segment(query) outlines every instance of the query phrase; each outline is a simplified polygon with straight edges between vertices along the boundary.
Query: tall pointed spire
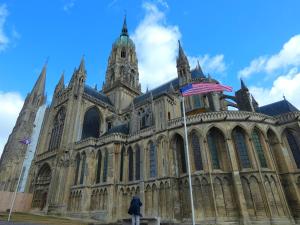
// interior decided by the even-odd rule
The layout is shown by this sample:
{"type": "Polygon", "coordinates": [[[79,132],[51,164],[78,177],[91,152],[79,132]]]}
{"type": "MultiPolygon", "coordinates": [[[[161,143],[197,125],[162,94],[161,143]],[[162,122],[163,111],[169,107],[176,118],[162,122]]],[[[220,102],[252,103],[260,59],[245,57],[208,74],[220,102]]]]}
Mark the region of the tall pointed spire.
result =
{"type": "Polygon", "coordinates": [[[178,58],[186,57],[183,49],[181,45],[180,40],[178,40],[179,51],[178,58]]]}
{"type": "Polygon", "coordinates": [[[249,90],[242,79],[241,80],[241,89],[249,91],[247,90],[249,90]]]}
{"type": "Polygon", "coordinates": [[[83,72],[85,72],[85,65],[84,54],[82,57],[78,71],[83,72]]]}
{"type": "Polygon", "coordinates": [[[128,36],[128,32],[126,20],[126,14],[125,14],[122,28],[121,36],[128,36]]]}
{"type": "Polygon", "coordinates": [[[33,93],[44,95],[45,89],[46,72],[47,70],[47,60],[46,63],[45,63],[39,76],[38,79],[35,84],[32,90],[32,94],[33,93]]]}

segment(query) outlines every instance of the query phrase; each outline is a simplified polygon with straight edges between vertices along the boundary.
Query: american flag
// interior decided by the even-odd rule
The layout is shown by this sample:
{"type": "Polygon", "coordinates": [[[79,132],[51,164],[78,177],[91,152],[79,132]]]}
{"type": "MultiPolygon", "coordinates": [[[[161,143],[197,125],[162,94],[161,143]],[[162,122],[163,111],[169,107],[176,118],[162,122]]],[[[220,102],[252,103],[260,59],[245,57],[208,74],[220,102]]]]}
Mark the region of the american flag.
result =
{"type": "Polygon", "coordinates": [[[232,91],[232,87],[220,84],[210,83],[195,83],[193,84],[189,84],[180,89],[182,95],[185,96],[189,96],[199,94],[203,94],[212,92],[225,91],[231,92],[232,91]]]}
{"type": "Polygon", "coordinates": [[[25,145],[29,145],[31,142],[32,141],[28,138],[24,138],[19,141],[19,142],[25,145]]]}

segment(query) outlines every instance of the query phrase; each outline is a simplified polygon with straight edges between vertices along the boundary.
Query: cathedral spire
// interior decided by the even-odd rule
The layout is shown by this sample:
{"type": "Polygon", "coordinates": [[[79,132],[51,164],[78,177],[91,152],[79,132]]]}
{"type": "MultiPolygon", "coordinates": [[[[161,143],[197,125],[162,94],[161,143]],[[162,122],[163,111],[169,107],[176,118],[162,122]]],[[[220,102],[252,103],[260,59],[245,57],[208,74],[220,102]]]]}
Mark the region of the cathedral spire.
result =
{"type": "Polygon", "coordinates": [[[40,74],[37,81],[36,82],[33,88],[31,93],[36,93],[38,95],[44,95],[45,89],[46,72],[47,70],[47,61],[44,65],[40,74]]]}
{"type": "Polygon", "coordinates": [[[122,28],[121,36],[128,36],[128,32],[126,20],[126,16],[125,14],[122,28]]]}
{"type": "Polygon", "coordinates": [[[248,91],[249,90],[242,79],[241,80],[241,89],[248,91]]]}
{"type": "Polygon", "coordinates": [[[86,69],[85,71],[85,63],[84,54],[82,57],[78,71],[81,72],[85,73],[86,69]]]}
{"type": "Polygon", "coordinates": [[[179,59],[184,58],[186,58],[186,56],[180,42],[180,40],[178,40],[179,50],[178,57],[179,59]]]}

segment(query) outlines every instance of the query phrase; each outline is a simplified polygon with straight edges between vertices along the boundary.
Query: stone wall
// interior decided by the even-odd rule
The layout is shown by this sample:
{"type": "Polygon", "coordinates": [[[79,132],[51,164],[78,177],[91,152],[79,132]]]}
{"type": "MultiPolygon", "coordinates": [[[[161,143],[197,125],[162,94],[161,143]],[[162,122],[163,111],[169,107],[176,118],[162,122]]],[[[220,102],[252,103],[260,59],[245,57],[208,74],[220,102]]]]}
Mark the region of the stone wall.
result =
{"type": "MultiPolygon", "coordinates": [[[[17,193],[13,210],[13,212],[27,212],[29,211],[31,207],[32,197],[33,195],[29,193],[17,193]]],[[[0,200],[1,198],[0,205],[0,212],[4,212],[8,209],[10,208],[12,199],[14,194],[14,192],[8,192],[0,191],[0,200]]]]}

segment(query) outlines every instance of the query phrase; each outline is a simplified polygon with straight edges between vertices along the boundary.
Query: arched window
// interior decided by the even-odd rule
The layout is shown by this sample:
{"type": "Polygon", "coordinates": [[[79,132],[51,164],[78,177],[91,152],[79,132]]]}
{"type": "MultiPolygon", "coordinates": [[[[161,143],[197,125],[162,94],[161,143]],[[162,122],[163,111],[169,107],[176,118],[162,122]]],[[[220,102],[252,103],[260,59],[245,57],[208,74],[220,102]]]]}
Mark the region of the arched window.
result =
{"type": "Polygon", "coordinates": [[[75,174],[74,185],[76,185],[78,181],[79,174],[80,164],[80,154],[77,154],[76,157],[75,161],[76,165],[75,174]]]}
{"type": "Polygon", "coordinates": [[[122,48],[121,53],[121,58],[125,58],[126,56],[126,52],[125,48],[122,48]]]}
{"type": "Polygon", "coordinates": [[[264,152],[263,147],[261,143],[261,136],[260,132],[256,129],[252,132],[252,138],[254,146],[258,156],[261,167],[266,168],[267,168],[267,164],[266,159],[264,155],[264,152]]]}
{"type": "Polygon", "coordinates": [[[149,156],[150,162],[149,160],[150,171],[150,175],[151,179],[152,177],[156,177],[157,175],[157,161],[156,159],[157,155],[156,151],[156,147],[152,141],[150,141],[149,146],[149,156]]]}
{"type": "Polygon", "coordinates": [[[213,128],[208,132],[207,139],[209,148],[211,156],[212,163],[213,169],[220,169],[220,164],[219,157],[220,147],[225,144],[220,141],[223,139],[223,135],[220,132],[220,131],[214,128],[213,128]]]}
{"type": "Polygon", "coordinates": [[[178,157],[178,161],[181,173],[186,173],[187,171],[186,162],[186,158],[184,144],[183,138],[180,135],[176,134],[175,139],[175,143],[174,141],[177,157],[178,157]]]}
{"type": "Polygon", "coordinates": [[[292,153],[298,169],[299,167],[300,169],[300,151],[299,144],[295,136],[295,132],[289,129],[286,130],[286,135],[288,143],[292,153]]]}
{"type": "Polygon", "coordinates": [[[52,151],[58,148],[60,144],[63,131],[65,116],[66,112],[64,107],[62,107],[58,112],[55,117],[54,120],[54,125],[52,129],[49,146],[48,150],[51,151],[52,151]]]}
{"type": "Polygon", "coordinates": [[[202,162],[201,151],[198,135],[194,132],[192,132],[191,137],[191,141],[194,157],[195,169],[198,170],[203,170],[203,166],[202,162]]]}
{"type": "Polygon", "coordinates": [[[84,139],[90,137],[99,137],[100,127],[100,115],[99,111],[96,107],[92,107],[85,113],[83,125],[82,135],[82,139],[84,139]]]}
{"type": "Polygon", "coordinates": [[[100,150],[98,151],[97,162],[97,166],[96,179],[96,183],[100,183],[101,168],[102,155],[100,150]]]}
{"type": "Polygon", "coordinates": [[[245,137],[244,131],[239,127],[238,127],[233,130],[233,138],[236,150],[239,156],[240,162],[242,168],[249,168],[251,167],[250,160],[248,154],[248,150],[245,137]]]}
{"type": "Polygon", "coordinates": [[[128,171],[129,169],[128,174],[128,180],[131,181],[133,180],[133,151],[131,147],[129,147],[128,152],[128,171]]]}
{"type": "Polygon", "coordinates": [[[202,105],[201,104],[200,95],[195,95],[193,96],[194,108],[196,109],[201,107],[202,105]]]}
{"type": "Polygon", "coordinates": [[[109,152],[105,151],[104,161],[103,174],[103,182],[106,182],[107,180],[108,165],[108,153],[109,152]]]}
{"type": "Polygon", "coordinates": [[[135,155],[136,156],[135,159],[136,157],[135,165],[136,163],[135,168],[135,178],[136,180],[140,180],[140,150],[139,146],[136,146],[135,152],[136,150],[135,155]]]}
{"type": "Polygon", "coordinates": [[[82,154],[82,158],[81,173],[80,180],[80,184],[83,184],[84,182],[85,173],[86,167],[86,154],[84,153],[82,154]]]}
{"type": "Polygon", "coordinates": [[[120,163],[120,181],[123,181],[123,174],[124,160],[125,149],[123,145],[121,152],[120,163]]]}

